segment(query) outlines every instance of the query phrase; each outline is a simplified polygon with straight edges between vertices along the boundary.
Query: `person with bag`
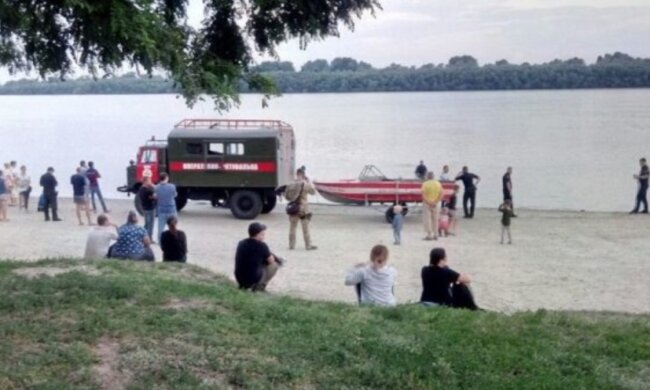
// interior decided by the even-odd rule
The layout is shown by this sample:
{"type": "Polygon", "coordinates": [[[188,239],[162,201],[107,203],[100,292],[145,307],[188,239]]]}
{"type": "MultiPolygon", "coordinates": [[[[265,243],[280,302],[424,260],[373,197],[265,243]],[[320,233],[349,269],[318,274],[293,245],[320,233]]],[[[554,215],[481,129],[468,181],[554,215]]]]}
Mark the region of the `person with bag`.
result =
{"type": "Polygon", "coordinates": [[[296,239],[296,231],[299,222],[301,223],[306,250],[315,250],[318,248],[312,244],[310,233],[310,222],[313,214],[309,211],[308,196],[316,193],[313,185],[306,176],[304,166],[296,171],[296,180],[287,186],[285,192],[285,197],[289,202],[286,207],[286,211],[289,217],[290,224],[289,239],[289,249],[295,249],[296,239]]]}

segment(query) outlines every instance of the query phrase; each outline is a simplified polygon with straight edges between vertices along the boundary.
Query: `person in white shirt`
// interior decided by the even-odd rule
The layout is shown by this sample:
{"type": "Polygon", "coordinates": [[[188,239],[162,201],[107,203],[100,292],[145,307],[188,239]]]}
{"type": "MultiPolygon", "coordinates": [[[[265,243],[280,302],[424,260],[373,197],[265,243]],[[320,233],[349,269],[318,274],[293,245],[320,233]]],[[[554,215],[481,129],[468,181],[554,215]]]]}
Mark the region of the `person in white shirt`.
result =
{"type": "Polygon", "coordinates": [[[25,165],[20,166],[20,172],[17,183],[19,196],[19,209],[23,208],[28,212],[28,207],[30,194],[32,189],[31,186],[31,178],[27,173],[27,169],[25,165]]]}
{"type": "Polygon", "coordinates": [[[442,172],[440,175],[440,181],[453,181],[453,179],[450,175],[450,169],[448,165],[444,165],[442,171],[442,172]]]}
{"type": "Polygon", "coordinates": [[[106,258],[112,241],[116,241],[118,237],[117,230],[117,226],[111,222],[106,215],[101,214],[97,218],[97,222],[98,226],[94,227],[90,232],[87,240],[84,258],[89,259],[106,258]]]}
{"type": "Polygon", "coordinates": [[[345,285],[356,287],[360,304],[367,304],[381,306],[395,306],[396,302],[393,290],[396,276],[396,271],[394,267],[387,265],[389,255],[387,246],[381,245],[375,245],[372,249],[370,255],[371,264],[365,263],[361,263],[357,265],[347,273],[345,280],[345,285]]]}

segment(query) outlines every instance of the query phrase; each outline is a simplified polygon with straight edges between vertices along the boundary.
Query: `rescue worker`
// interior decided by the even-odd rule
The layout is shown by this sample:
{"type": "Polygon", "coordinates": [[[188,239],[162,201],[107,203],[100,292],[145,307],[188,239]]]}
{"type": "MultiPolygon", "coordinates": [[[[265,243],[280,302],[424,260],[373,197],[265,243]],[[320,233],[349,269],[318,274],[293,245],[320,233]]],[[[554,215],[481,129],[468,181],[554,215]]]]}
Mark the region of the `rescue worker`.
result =
{"type": "Polygon", "coordinates": [[[314,250],[318,248],[312,244],[310,234],[310,223],[312,215],[309,209],[308,196],[316,193],[314,187],[305,174],[305,168],[301,167],[296,172],[296,177],[295,181],[287,186],[285,192],[286,199],[293,203],[297,204],[296,212],[289,212],[289,207],[288,210],[290,224],[289,239],[289,249],[295,249],[296,241],[296,231],[298,223],[301,223],[306,250],[314,250]]]}

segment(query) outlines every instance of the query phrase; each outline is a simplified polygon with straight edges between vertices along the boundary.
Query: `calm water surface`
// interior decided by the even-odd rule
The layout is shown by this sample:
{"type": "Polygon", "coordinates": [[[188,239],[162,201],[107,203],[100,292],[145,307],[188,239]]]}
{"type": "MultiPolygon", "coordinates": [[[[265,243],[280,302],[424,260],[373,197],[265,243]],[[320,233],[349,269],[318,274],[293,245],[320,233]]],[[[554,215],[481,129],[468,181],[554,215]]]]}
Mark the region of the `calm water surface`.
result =
{"type": "MultiPolygon", "coordinates": [[[[389,176],[411,177],[415,165],[421,159],[438,174],[443,164],[449,164],[455,174],[464,164],[482,177],[478,195],[478,206],[497,207],[501,196],[501,177],[507,165],[512,165],[516,205],[527,208],[614,211],[626,211],[632,207],[636,185],[631,175],[638,171],[638,157],[650,155],[650,89],[633,90],[537,91],[493,92],[334,94],[286,95],[272,101],[269,108],[262,109],[260,96],[244,95],[241,107],[223,116],[234,118],[257,118],[280,119],[291,123],[296,131],[298,165],[306,165],[310,176],[319,179],[354,178],[365,164],[376,164],[389,176]]],[[[144,95],[110,96],[0,96],[0,161],[16,160],[27,165],[36,180],[49,164],[55,167],[62,195],[70,195],[69,178],[80,159],[93,160],[103,176],[101,183],[105,194],[111,197],[122,197],[114,189],[125,182],[125,167],[143,142],[150,137],[165,138],[174,123],[185,117],[218,117],[208,102],[191,109],[173,95],[144,95]]]]}

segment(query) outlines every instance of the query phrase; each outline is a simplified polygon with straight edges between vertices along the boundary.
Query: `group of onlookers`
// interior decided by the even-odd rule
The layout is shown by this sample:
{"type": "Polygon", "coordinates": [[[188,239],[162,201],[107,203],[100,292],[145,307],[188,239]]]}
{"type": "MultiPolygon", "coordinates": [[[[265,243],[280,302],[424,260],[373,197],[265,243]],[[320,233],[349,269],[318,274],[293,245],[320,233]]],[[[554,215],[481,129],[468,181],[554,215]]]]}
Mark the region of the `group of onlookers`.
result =
{"type": "MultiPolygon", "coordinates": [[[[130,211],[127,216],[127,220],[125,224],[119,227],[110,221],[108,216],[102,214],[97,217],[97,225],[89,233],[86,243],[84,258],[110,258],[128,260],[154,261],[155,257],[151,247],[153,243],[150,236],[145,228],[139,225],[138,214],[134,211],[130,211]]],[[[187,262],[187,239],[185,233],[177,228],[178,220],[175,215],[167,218],[168,229],[161,234],[160,245],[163,255],[163,261],[187,262]]]]}
{"type": "Polygon", "coordinates": [[[16,161],[12,161],[4,164],[4,170],[0,170],[0,221],[8,221],[8,207],[13,207],[18,206],[19,210],[21,209],[28,210],[30,191],[31,193],[31,178],[27,173],[27,169],[23,164],[18,171],[16,161]]]}
{"type": "MultiPolygon", "coordinates": [[[[455,235],[457,227],[456,208],[458,187],[454,184],[451,193],[445,198],[442,182],[447,183],[461,181],[464,187],[463,204],[464,218],[470,219],[474,217],[477,186],[481,179],[478,175],[470,172],[466,165],[455,177],[450,176],[448,164],[443,167],[439,180],[435,180],[434,172],[428,171],[422,160],[415,170],[416,177],[423,180],[422,189],[423,215],[424,228],[426,235],[424,240],[437,240],[439,236],[455,235]]],[[[503,202],[498,209],[502,214],[501,223],[501,244],[503,244],[505,235],[508,235],[508,244],[512,243],[510,227],[512,218],[516,217],[513,207],[512,184],[512,167],[508,167],[502,179],[503,197],[503,202]]],[[[393,219],[393,231],[401,229],[401,220],[396,224],[393,219]]],[[[396,239],[394,244],[400,244],[400,240],[396,239]]],[[[396,214],[396,205],[392,212],[396,214]]],[[[397,238],[400,233],[394,232],[397,238]]]]}

